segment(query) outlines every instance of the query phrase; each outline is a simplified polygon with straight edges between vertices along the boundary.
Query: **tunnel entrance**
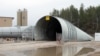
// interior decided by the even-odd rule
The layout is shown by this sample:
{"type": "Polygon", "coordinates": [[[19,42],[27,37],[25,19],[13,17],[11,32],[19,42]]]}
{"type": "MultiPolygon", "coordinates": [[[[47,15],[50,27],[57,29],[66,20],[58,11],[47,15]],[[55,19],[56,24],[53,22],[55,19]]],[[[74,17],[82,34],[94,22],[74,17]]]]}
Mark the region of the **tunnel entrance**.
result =
{"type": "MultiPolygon", "coordinates": [[[[62,34],[62,29],[61,29],[61,26],[58,20],[55,18],[50,16],[46,16],[41,18],[37,23],[35,27],[35,34],[37,35],[35,38],[41,39],[40,40],[46,40],[46,41],[56,41],[56,39],[58,39],[60,37],[56,35],[61,35],[62,34]]],[[[60,36],[61,37],[61,36],[60,36]]],[[[60,39],[61,39],[61,38],[60,39]]]]}

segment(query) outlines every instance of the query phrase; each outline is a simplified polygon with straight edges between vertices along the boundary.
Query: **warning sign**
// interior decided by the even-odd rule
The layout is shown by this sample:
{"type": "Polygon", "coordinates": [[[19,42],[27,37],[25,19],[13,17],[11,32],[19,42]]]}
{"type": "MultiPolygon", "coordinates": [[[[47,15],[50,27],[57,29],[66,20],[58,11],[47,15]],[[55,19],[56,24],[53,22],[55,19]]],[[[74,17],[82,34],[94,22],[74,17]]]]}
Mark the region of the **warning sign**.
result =
{"type": "Polygon", "coordinates": [[[45,20],[48,21],[50,20],[50,16],[46,16],[45,20]]]}

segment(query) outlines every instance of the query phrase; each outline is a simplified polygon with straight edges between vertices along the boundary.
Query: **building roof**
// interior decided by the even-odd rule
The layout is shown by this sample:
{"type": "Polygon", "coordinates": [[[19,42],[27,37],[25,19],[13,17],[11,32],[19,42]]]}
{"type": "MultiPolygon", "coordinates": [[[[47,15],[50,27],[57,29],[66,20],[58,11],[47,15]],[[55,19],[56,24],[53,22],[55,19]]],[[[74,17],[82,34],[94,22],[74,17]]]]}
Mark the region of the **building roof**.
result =
{"type": "Polygon", "coordinates": [[[5,18],[14,19],[14,17],[12,17],[0,16],[0,18],[5,18]]]}

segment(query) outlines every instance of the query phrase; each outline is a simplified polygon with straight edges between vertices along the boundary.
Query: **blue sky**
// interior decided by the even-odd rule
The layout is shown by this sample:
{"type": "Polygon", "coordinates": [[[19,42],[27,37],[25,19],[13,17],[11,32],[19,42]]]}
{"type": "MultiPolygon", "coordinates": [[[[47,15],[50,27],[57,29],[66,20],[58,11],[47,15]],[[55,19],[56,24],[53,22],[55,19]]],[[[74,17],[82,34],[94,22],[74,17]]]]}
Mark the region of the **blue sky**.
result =
{"type": "Polygon", "coordinates": [[[79,8],[82,2],[84,4],[85,8],[89,7],[91,5],[92,6],[96,6],[100,5],[100,0],[0,0],[0,16],[3,16],[14,17],[13,24],[14,27],[16,24],[16,20],[17,16],[16,12],[17,14],[18,9],[22,9],[22,11],[25,7],[28,11],[28,25],[34,25],[37,21],[37,20],[43,16],[48,15],[50,11],[51,12],[54,8],[60,10],[62,8],[66,8],[70,6],[71,5],[73,5],[77,8],[79,8]]]}

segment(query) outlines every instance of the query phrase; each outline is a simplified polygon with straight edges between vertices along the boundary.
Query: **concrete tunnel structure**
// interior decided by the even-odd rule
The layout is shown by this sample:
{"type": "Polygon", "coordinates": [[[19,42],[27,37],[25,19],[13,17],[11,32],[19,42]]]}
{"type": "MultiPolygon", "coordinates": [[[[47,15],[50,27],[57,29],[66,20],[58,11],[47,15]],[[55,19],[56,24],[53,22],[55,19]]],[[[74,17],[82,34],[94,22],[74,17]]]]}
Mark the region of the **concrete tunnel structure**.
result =
{"type": "Polygon", "coordinates": [[[45,16],[41,18],[37,21],[37,22],[35,26],[26,26],[22,27],[24,26],[16,27],[1,27],[0,30],[0,37],[6,37],[4,36],[10,37],[8,36],[12,37],[10,36],[14,37],[18,37],[21,36],[23,38],[29,38],[33,39],[34,37],[34,40],[39,41],[55,41],[59,38],[61,38],[62,41],[88,41],[93,40],[93,37],[92,37],[83,31],[76,27],[68,21],[58,17],[52,16],[45,16]]]}

